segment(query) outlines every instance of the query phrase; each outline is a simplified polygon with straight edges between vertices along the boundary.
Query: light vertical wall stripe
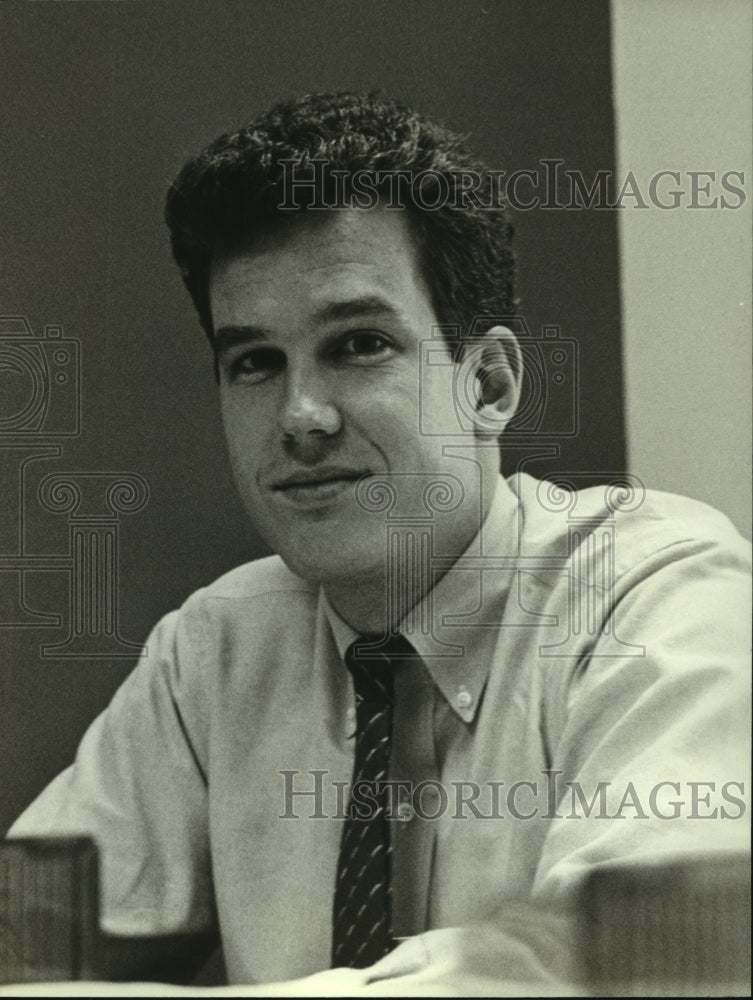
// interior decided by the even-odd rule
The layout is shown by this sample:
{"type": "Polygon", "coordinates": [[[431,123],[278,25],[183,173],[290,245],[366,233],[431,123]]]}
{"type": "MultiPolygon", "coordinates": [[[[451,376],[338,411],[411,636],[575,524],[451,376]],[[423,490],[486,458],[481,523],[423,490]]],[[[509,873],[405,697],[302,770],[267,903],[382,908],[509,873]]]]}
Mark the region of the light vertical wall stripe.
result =
{"type": "MultiPolygon", "coordinates": [[[[626,196],[619,220],[629,467],[651,487],[693,496],[720,508],[750,537],[751,499],[751,172],[751,57],[753,46],[750,0],[611,0],[618,180],[632,170],[648,208],[635,208],[635,199],[626,196]],[[666,204],[672,204],[671,190],[683,191],[680,207],[663,210],[650,203],[649,180],[663,169],[680,172],[680,184],[664,175],[655,192],[666,204]],[[721,199],[738,206],[742,196],[724,190],[720,179],[728,170],[745,172],[744,205],[723,209],[721,199]],[[714,179],[699,175],[694,199],[692,170],[714,172],[714,179]],[[713,205],[717,207],[691,208],[691,203],[713,205]]],[[[741,187],[739,177],[729,176],[728,184],[741,187]]]]}

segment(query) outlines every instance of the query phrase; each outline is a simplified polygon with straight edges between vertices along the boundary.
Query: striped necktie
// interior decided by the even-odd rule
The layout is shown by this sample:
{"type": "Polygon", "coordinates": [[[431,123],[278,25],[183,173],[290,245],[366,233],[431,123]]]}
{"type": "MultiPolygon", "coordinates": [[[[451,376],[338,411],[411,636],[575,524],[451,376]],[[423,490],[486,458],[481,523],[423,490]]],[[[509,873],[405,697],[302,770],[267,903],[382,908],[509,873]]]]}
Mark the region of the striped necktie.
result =
{"type": "Polygon", "coordinates": [[[390,919],[391,886],[390,881],[391,859],[390,822],[387,816],[388,794],[384,783],[388,777],[391,750],[395,660],[416,655],[408,641],[396,635],[380,647],[370,646],[363,640],[354,642],[345,653],[345,662],[352,675],[355,689],[357,726],[354,769],[350,800],[342,835],[334,899],[332,955],[332,967],[364,968],[371,965],[388,953],[392,946],[390,919]]]}

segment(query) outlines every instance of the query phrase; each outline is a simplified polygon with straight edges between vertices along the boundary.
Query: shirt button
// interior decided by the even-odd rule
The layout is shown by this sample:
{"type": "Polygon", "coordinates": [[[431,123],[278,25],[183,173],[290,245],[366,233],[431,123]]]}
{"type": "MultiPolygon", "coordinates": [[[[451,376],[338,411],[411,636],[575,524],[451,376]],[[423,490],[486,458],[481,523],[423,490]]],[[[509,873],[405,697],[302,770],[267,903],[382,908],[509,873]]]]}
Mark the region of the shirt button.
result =
{"type": "Polygon", "coordinates": [[[456,704],[459,709],[469,709],[473,703],[473,698],[471,694],[468,690],[463,688],[459,692],[456,698],[456,704]]]}

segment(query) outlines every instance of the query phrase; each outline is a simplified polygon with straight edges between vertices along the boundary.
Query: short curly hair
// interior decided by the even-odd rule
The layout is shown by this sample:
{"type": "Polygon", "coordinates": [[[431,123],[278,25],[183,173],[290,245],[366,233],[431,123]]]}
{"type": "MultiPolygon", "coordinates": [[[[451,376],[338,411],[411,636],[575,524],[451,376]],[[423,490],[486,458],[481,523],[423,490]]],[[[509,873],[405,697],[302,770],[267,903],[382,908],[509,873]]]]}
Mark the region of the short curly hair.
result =
{"type": "Polygon", "coordinates": [[[297,178],[315,178],[321,192],[295,201],[296,210],[306,211],[317,198],[332,206],[335,193],[354,196],[353,176],[363,171],[375,178],[376,198],[384,198],[388,180],[420,178],[420,188],[405,183],[405,205],[419,250],[419,258],[438,321],[466,332],[474,321],[476,330],[514,312],[514,259],[511,247],[512,229],[503,206],[495,196],[493,174],[468,150],[463,139],[404,106],[376,94],[314,94],[278,104],[241,129],[221,136],[181,170],[168,191],[165,218],[170,230],[173,255],[208,337],[214,336],[208,287],[212,255],[242,247],[256,232],[283,225],[291,212],[281,207],[289,197],[290,164],[295,164],[297,178]],[[463,187],[469,176],[479,178],[473,197],[467,196],[463,187]]]}

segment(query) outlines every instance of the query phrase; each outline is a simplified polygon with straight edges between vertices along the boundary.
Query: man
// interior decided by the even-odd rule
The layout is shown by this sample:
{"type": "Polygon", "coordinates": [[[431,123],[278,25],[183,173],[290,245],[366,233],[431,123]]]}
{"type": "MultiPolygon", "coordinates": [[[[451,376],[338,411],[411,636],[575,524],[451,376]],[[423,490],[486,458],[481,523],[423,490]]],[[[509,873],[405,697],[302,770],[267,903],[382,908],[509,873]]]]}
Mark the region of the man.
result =
{"type": "Polygon", "coordinates": [[[239,568],[190,598],[155,627],[146,655],[84,738],[76,760],[18,820],[11,836],[89,832],[102,850],[103,925],[119,934],[199,933],[219,926],[231,982],[264,982],[305,976],[333,966],[367,967],[355,985],[394,978],[394,991],[436,981],[437,956],[513,979],[559,974],[557,929],[543,918],[532,931],[525,903],[553,913],[571,906],[588,871],[609,861],[638,861],[742,843],[745,781],[739,754],[746,701],[746,547],[727,520],[703,505],[666,495],[617,496],[605,488],[570,494],[522,475],[500,478],[498,440],[519,404],[524,360],[508,319],[515,315],[510,230],[500,206],[488,211],[492,180],[456,139],[410,111],[379,99],[324,95],[277,106],[246,129],[220,139],[184,168],[169,192],[167,212],[175,256],[213,349],[225,430],[237,485],[254,525],[278,556],[239,568]]]}

